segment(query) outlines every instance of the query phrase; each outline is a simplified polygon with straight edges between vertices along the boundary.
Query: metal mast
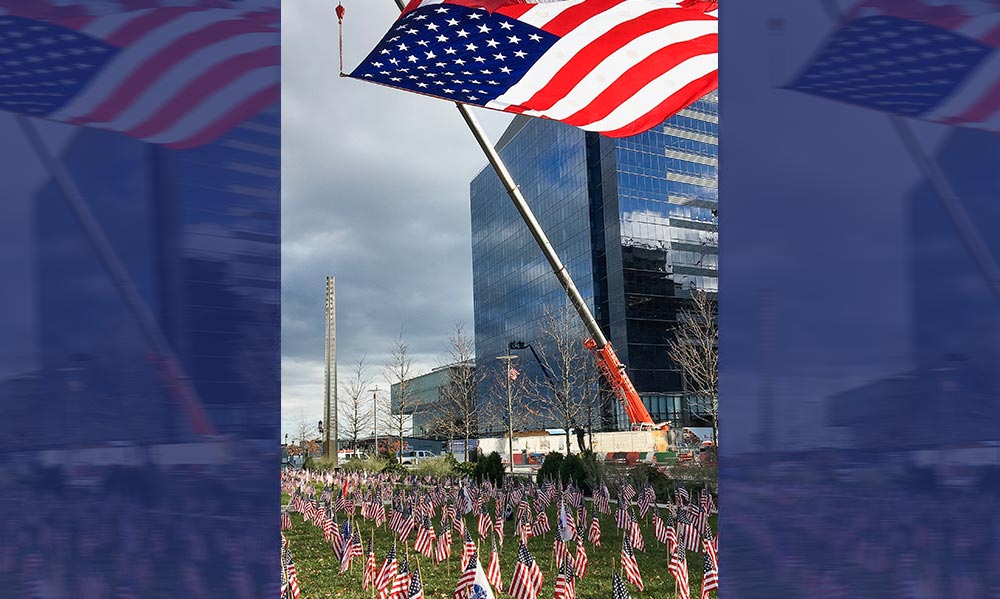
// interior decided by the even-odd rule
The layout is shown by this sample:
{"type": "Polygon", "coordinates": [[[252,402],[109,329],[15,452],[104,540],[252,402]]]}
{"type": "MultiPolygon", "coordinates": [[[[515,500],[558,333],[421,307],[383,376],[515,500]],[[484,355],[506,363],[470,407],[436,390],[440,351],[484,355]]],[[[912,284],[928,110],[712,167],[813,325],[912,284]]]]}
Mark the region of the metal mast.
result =
{"type": "MultiPolygon", "coordinates": [[[[488,138],[478,120],[465,104],[455,103],[457,108],[500,179],[509,196],[568,296],[598,348],[604,348],[608,341],[579,291],[537,220],[502,159],[488,138]]],[[[401,11],[405,8],[404,0],[394,0],[401,11]]]]}

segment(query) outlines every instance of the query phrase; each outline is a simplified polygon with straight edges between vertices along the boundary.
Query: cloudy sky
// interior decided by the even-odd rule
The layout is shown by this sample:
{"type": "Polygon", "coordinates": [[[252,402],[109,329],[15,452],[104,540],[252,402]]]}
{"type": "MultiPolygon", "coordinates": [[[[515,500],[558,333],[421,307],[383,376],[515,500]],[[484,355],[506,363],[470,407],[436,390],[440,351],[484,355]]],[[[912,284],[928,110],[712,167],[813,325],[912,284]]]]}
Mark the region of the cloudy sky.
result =
{"type": "MultiPolygon", "coordinates": [[[[283,285],[282,332],[282,430],[287,432],[304,411],[311,422],[321,417],[323,395],[323,340],[325,276],[336,276],[339,373],[343,380],[351,364],[366,354],[378,386],[388,388],[380,368],[400,330],[410,345],[417,372],[437,366],[444,359],[446,335],[457,319],[472,323],[471,248],[468,184],[487,163],[453,104],[338,77],[337,25],[334,0],[301,0],[283,5],[282,124],[283,285]]],[[[347,3],[344,27],[345,71],[360,62],[399,14],[392,0],[347,3]]],[[[511,117],[497,113],[477,111],[492,138],[496,141],[511,117]]]]}

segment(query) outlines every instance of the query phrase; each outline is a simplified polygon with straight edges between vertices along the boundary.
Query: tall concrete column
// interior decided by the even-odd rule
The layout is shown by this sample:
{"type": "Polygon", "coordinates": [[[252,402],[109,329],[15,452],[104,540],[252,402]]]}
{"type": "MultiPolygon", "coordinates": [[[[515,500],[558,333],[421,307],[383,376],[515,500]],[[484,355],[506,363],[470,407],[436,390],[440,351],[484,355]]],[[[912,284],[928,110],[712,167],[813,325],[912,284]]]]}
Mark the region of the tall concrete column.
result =
{"type": "Polygon", "coordinates": [[[326,276],[325,359],[324,420],[323,438],[324,446],[324,456],[333,461],[334,466],[337,466],[338,452],[337,442],[339,435],[338,427],[337,396],[336,349],[335,276],[326,276]]]}

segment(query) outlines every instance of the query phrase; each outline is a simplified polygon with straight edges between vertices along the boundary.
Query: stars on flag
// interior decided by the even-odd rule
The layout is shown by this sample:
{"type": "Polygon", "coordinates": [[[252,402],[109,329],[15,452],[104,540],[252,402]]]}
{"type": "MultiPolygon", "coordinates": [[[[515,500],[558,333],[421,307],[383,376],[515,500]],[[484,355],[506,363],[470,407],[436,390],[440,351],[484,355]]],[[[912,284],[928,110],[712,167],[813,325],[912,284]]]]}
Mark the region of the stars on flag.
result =
{"type": "Polygon", "coordinates": [[[425,92],[466,103],[483,105],[502,94],[522,76],[527,70],[555,41],[556,37],[512,19],[494,13],[489,24],[482,21],[483,10],[451,5],[446,19],[431,5],[421,7],[402,17],[395,30],[399,35],[384,40],[351,76],[420,92],[425,92]],[[407,64],[422,67],[418,73],[403,70],[407,64]],[[409,49],[419,45],[425,51],[413,54],[409,49]],[[421,21],[421,28],[414,25],[421,21]],[[474,65],[475,69],[464,68],[474,65]]]}

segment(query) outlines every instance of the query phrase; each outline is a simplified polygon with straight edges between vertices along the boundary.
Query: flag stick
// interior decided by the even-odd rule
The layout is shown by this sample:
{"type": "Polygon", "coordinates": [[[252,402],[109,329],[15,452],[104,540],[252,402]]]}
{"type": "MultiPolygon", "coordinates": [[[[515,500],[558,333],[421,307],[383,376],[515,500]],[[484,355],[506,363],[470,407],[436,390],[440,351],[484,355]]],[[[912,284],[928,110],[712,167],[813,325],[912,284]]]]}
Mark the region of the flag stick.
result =
{"type": "MultiPolygon", "coordinates": [[[[423,579],[422,572],[420,566],[420,562],[419,558],[415,556],[416,563],[418,575],[421,581],[421,587],[423,587],[423,579]]],[[[407,589],[406,593],[408,596],[409,592],[409,589],[407,589]]]]}
{"type": "MultiPolygon", "coordinates": [[[[348,519],[348,524],[351,531],[351,535],[353,538],[354,526],[352,519],[348,519]]],[[[350,573],[353,573],[353,556],[352,556],[349,564],[349,568],[348,569],[350,573]]]]}

